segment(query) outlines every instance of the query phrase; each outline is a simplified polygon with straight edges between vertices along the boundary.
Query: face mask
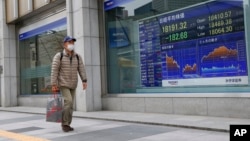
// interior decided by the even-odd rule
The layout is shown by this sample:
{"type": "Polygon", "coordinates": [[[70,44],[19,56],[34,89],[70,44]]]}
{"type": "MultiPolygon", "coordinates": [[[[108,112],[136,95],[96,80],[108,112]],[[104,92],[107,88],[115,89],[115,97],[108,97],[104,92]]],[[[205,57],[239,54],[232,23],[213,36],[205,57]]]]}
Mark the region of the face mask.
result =
{"type": "Polygon", "coordinates": [[[69,52],[70,51],[74,50],[74,45],[73,44],[69,44],[68,47],[69,52]]]}

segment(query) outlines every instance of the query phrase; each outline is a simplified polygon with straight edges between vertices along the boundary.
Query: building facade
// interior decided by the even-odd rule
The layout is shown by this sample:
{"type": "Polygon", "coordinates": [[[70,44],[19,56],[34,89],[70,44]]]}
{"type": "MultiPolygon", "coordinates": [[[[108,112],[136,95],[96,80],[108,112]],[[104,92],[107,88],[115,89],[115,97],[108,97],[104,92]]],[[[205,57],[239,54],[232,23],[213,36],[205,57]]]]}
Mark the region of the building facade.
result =
{"type": "Polygon", "coordinates": [[[1,76],[1,106],[7,107],[12,106],[32,106],[44,107],[46,104],[46,98],[51,94],[50,77],[51,61],[55,53],[63,51],[62,42],[65,35],[74,36],[77,40],[76,46],[78,46],[76,50],[84,59],[86,66],[86,70],[88,74],[88,90],[84,91],[79,87],[77,90],[76,102],[75,109],[81,111],[90,111],[101,110],[101,85],[100,44],[100,40],[103,40],[99,33],[99,24],[98,14],[100,10],[98,6],[99,4],[97,0],[78,0],[76,1],[66,0],[0,0],[1,14],[1,18],[0,55],[0,63],[3,69],[1,76]]]}
{"type": "Polygon", "coordinates": [[[62,40],[64,36],[69,35],[73,36],[77,39],[76,50],[84,59],[88,78],[88,89],[83,92],[80,82],[77,90],[75,110],[86,112],[90,111],[109,110],[119,111],[193,115],[250,118],[250,112],[249,108],[250,104],[249,65],[249,33],[250,13],[249,0],[228,1],[224,0],[192,0],[188,1],[174,0],[0,0],[0,95],[0,105],[4,107],[17,106],[46,107],[47,98],[51,95],[50,74],[52,57],[58,52],[62,51],[62,40]]]}

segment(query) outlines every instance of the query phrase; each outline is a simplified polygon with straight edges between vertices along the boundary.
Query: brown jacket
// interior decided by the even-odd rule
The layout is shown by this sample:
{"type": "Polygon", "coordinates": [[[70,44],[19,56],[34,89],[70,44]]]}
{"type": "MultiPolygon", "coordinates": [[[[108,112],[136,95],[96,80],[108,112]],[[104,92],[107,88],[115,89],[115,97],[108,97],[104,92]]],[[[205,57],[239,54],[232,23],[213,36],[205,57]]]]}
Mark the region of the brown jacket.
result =
{"type": "Polygon", "coordinates": [[[51,83],[52,85],[56,85],[60,87],[63,86],[71,89],[75,89],[77,86],[78,81],[78,77],[77,73],[79,72],[80,77],[82,81],[83,82],[87,82],[85,67],[83,63],[82,58],[79,54],[77,54],[79,57],[79,67],[78,65],[78,61],[75,52],[72,56],[72,59],[70,59],[71,57],[67,54],[65,50],[64,49],[62,60],[60,60],[61,58],[61,54],[60,52],[55,55],[53,59],[51,73],[51,83]]]}

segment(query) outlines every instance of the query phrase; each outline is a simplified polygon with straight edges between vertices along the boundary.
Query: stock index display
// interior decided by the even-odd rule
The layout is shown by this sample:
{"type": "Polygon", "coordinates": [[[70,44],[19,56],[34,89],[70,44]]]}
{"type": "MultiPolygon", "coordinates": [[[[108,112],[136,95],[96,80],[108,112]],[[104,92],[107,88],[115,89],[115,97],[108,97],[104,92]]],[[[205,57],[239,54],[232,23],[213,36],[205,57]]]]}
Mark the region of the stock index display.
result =
{"type": "Polygon", "coordinates": [[[138,21],[139,27],[140,52],[141,68],[141,84],[146,87],[177,86],[213,85],[237,85],[248,84],[247,61],[245,36],[243,0],[235,1],[229,1],[221,0],[219,1],[212,1],[204,3],[172,12],[169,12],[159,15],[138,21]]]}

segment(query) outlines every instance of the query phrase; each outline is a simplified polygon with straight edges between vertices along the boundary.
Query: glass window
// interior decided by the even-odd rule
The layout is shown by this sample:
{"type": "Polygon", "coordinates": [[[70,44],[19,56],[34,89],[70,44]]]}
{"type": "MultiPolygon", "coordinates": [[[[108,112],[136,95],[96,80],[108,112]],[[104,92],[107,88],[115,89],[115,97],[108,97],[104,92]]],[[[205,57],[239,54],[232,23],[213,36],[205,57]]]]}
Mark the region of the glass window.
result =
{"type": "Polygon", "coordinates": [[[22,95],[27,94],[42,94],[51,93],[51,85],[50,81],[51,67],[52,60],[54,56],[57,52],[61,52],[63,49],[62,42],[67,33],[66,26],[66,18],[63,19],[38,28],[21,34],[19,35],[20,57],[20,81],[21,87],[20,87],[22,95]]]}
{"type": "Polygon", "coordinates": [[[227,92],[246,92],[250,90],[249,85],[248,52],[247,47],[249,43],[246,41],[247,31],[246,25],[247,19],[248,2],[244,0],[234,0],[230,1],[226,0],[109,0],[104,2],[106,26],[107,50],[108,88],[108,93],[177,93],[182,92],[189,93],[198,92],[196,93],[227,92]]]}

